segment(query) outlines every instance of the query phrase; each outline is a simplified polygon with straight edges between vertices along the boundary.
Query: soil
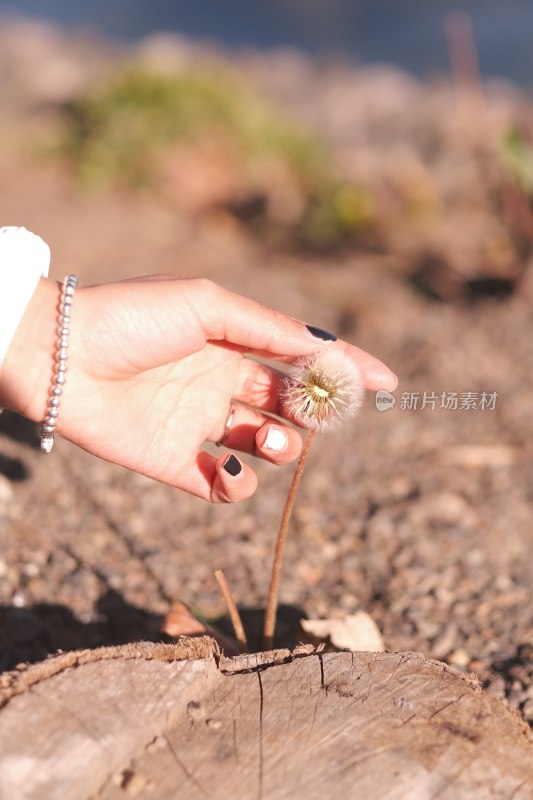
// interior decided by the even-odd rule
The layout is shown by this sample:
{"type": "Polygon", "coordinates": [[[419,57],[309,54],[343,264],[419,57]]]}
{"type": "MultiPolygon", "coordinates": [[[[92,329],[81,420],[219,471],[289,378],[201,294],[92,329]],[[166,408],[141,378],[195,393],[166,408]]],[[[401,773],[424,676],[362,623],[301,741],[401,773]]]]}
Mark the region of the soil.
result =
{"type": "MultiPolygon", "coordinates": [[[[53,248],[53,277],[75,271],[84,283],[158,272],[209,277],[230,288],[333,331],[384,359],[400,377],[395,408],[380,413],[371,394],[354,423],[315,440],[292,523],[280,596],[295,616],[337,617],[363,608],[377,621],[388,650],[417,651],[479,676],[485,688],[533,722],[533,562],[531,558],[533,342],[532,277],[530,266],[503,299],[485,295],[432,298],[405,272],[405,252],[370,252],[355,246],[331,253],[276,249],[255,238],[241,221],[223,210],[194,215],[179,211],[156,195],[111,190],[94,194],[82,193],[63,164],[40,159],[25,146],[41,111],[15,110],[2,124],[0,215],[3,224],[21,224],[43,235],[53,248]],[[440,408],[442,393],[459,392],[458,409],[440,408]],[[461,393],[476,392],[477,408],[461,408],[461,393]],[[496,394],[494,408],[479,409],[481,393],[496,394]],[[403,407],[416,391],[420,393],[417,410],[403,407]]],[[[212,620],[225,613],[212,570],[222,566],[239,604],[255,613],[264,606],[273,544],[292,469],[253,462],[261,481],[255,497],[239,505],[219,508],[94,458],[61,440],[50,458],[40,456],[36,428],[6,411],[0,418],[0,670],[9,670],[22,661],[38,661],[55,651],[147,640],[162,641],[161,623],[173,600],[182,600],[212,620]]],[[[450,248],[469,235],[468,224],[449,232],[450,248]]]]}

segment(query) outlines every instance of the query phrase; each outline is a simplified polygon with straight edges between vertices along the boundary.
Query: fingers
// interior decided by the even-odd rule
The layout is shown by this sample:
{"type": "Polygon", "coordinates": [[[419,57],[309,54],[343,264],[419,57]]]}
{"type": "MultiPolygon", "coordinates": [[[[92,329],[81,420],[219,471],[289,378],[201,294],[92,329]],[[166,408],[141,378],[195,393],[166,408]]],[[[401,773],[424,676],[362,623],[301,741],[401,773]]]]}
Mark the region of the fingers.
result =
{"type": "MultiPolygon", "coordinates": [[[[206,335],[211,339],[227,341],[244,348],[246,352],[254,352],[259,355],[285,359],[317,352],[324,346],[332,346],[337,340],[333,334],[295,319],[229,291],[211,282],[200,281],[195,290],[197,294],[197,309],[206,335]]],[[[360,369],[366,389],[396,389],[397,377],[383,362],[360,349],[339,340],[338,345],[347,352],[360,369]]]]}
{"type": "Polygon", "coordinates": [[[382,389],[390,391],[394,391],[398,384],[398,378],[383,362],[366,352],[355,346],[340,340],[335,346],[344,351],[355,363],[359,369],[363,382],[364,388],[372,391],[376,391],[382,389]]]}
{"type": "MultiPolygon", "coordinates": [[[[282,411],[279,400],[280,394],[286,375],[279,370],[248,358],[242,359],[234,398],[263,411],[282,416],[282,411]]],[[[332,346],[343,350],[353,361],[361,376],[364,388],[373,391],[384,389],[392,391],[397,387],[397,377],[380,361],[364,351],[350,344],[340,341],[332,346]]]]}
{"type": "Polygon", "coordinates": [[[292,357],[317,352],[326,340],[336,340],[335,336],[313,326],[308,326],[304,323],[275,310],[232,292],[210,281],[198,280],[191,285],[193,307],[208,340],[220,341],[224,340],[241,347],[246,351],[277,357],[292,357]]]}
{"type": "Polygon", "coordinates": [[[255,492],[258,482],[255,472],[235,455],[226,453],[217,458],[201,450],[191,465],[181,471],[175,486],[208,501],[214,503],[232,503],[247,499],[255,492]]]}
{"type": "Polygon", "coordinates": [[[247,358],[242,358],[236,385],[236,390],[233,396],[236,400],[266,412],[280,415],[281,411],[279,400],[280,393],[286,376],[283,372],[260,362],[247,358]]]}
{"type": "Polygon", "coordinates": [[[218,459],[216,465],[216,473],[211,492],[211,502],[231,503],[246,499],[254,493],[257,487],[257,476],[253,470],[233,454],[229,454],[218,459]]]}
{"type": "Polygon", "coordinates": [[[204,279],[181,279],[158,277],[87,288],[79,292],[77,317],[84,319],[84,327],[98,341],[108,341],[112,328],[114,339],[114,351],[126,354],[136,371],[171,363],[203,349],[208,341],[228,343],[241,352],[289,362],[295,358],[317,352],[323,347],[335,346],[345,349],[360,368],[366,387],[370,389],[395,389],[398,380],[385,364],[362,350],[340,341],[332,334],[255,302],[204,279]]]}
{"type": "Polygon", "coordinates": [[[298,431],[293,428],[277,424],[267,421],[262,427],[258,429],[255,435],[255,454],[272,463],[279,465],[287,464],[299,457],[302,449],[302,438],[298,431]]]}
{"type": "MultiPolygon", "coordinates": [[[[214,503],[233,503],[249,498],[256,490],[258,482],[255,472],[235,454],[226,452],[217,458],[201,450],[197,455],[192,464],[182,469],[174,485],[199,497],[214,503]]],[[[255,455],[278,465],[286,464],[296,459],[301,452],[302,442],[298,431],[264,417],[252,409],[236,406],[234,422],[225,439],[225,446],[255,455]]]]}
{"type": "Polygon", "coordinates": [[[235,403],[232,408],[231,426],[227,432],[220,431],[220,436],[216,441],[222,440],[223,445],[229,449],[248,453],[262,458],[276,464],[288,464],[299,456],[301,449],[301,437],[298,431],[266,416],[254,409],[235,403]]]}

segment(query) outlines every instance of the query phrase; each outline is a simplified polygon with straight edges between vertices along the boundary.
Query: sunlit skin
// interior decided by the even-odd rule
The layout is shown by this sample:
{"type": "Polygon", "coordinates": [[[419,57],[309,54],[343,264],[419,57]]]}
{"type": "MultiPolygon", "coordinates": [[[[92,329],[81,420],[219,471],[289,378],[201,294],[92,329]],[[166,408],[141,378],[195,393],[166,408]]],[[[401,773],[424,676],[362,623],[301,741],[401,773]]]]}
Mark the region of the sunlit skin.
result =
{"type": "MultiPolygon", "coordinates": [[[[276,368],[246,357],[248,353],[287,363],[330,346],[312,336],[303,323],[224,289],[208,280],[152,277],[77,289],[73,303],[67,378],[57,425],[58,434],[100,457],[214,502],[233,502],[251,496],[258,485],[255,471],[240,457],[241,472],[231,476],[222,468],[230,451],[253,454],[280,466],[295,460],[301,452],[301,435],[286,420],[278,398],[284,374],[276,368]],[[222,436],[232,401],[237,405],[231,428],[220,451],[214,455],[204,449],[204,442],[217,442],[222,436]],[[278,415],[276,442],[285,440],[286,446],[272,450],[265,446],[272,421],[270,414],[278,415]]],[[[37,422],[43,417],[52,370],[59,288],[55,282],[43,278],[30,303],[9,350],[0,382],[0,403],[37,422]]],[[[367,389],[394,389],[397,381],[392,372],[376,358],[345,342],[334,342],[360,371],[367,389]]]]}

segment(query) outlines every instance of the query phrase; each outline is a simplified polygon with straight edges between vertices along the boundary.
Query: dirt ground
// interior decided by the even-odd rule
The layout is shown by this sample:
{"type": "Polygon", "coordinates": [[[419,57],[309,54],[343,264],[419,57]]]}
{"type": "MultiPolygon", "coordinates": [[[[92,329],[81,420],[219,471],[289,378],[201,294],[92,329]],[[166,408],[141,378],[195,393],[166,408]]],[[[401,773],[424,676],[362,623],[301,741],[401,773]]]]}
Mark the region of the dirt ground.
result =
{"type": "MultiPolygon", "coordinates": [[[[531,556],[533,343],[530,277],[505,300],[483,299],[473,303],[446,303],[428,299],[394,267],[394,256],[355,251],[324,255],[268,251],[231,217],[222,213],[197,218],[179,214],[153,196],[114,192],[81,194],[61,166],[20,155],[13,142],[13,128],[5,128],[0,158],[0,219],[3,224],[21,224],[43,235],[53,248],[53,277],[76,271],[84,283],[156,272],[208,276],[226,286],[342,335],[385,360],[400,377],[395,409],[379,413],[370,394],[358,418],[337,433],[322,435],[315,441],[293,521],[282,582],[281,601],[310,617],[340,616],[363,608],[378,622],[388,650],[414,650],[479,675],[484,685],[533,722],[533,560],[531,556]],[[461,408],[461,393],[495,394],[495,408],[461,408]],[[459,408],[441,409],[441,393],[459,392],[459,408]],[[406,395],[420,392],[418,409],[404,408],[406,395]]],[[[161,618],[177,598],[214,620],[225,612],[212,572],[222,566],[240,605],[254,610],[263,607],[275,534],[292,469],[256,463],[261,485],[253,499],[232,507],[216,507],[96,459],[61,440],[50,458],[40,456],[36,428],[6,412],[0,420],[0,670],[12,669],[19,661],[42,659],[56,650],[161,638],[161,618]]]]}

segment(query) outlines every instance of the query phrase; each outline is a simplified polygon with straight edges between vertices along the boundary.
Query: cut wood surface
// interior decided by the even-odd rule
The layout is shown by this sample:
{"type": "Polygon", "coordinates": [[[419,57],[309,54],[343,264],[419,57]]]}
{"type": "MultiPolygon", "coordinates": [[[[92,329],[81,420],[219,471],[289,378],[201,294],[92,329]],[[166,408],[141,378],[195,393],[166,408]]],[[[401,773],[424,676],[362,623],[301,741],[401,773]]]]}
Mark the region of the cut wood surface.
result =
{"type": "Polygon", "coordinates": [[[63,654],[0,676],[0,797],[4,800],[145,800],[199,800],[203,798],[241,800],[316,799],[328,797],[400,800],[531,800],[533,796],[533,744],[527,727],[499,701],[483,693],[474,681],[442,664],[413,653],[316,653],[311,647],[226,658],[211,638],[201,637],[172,645],[140,644],[63,654]]]}

